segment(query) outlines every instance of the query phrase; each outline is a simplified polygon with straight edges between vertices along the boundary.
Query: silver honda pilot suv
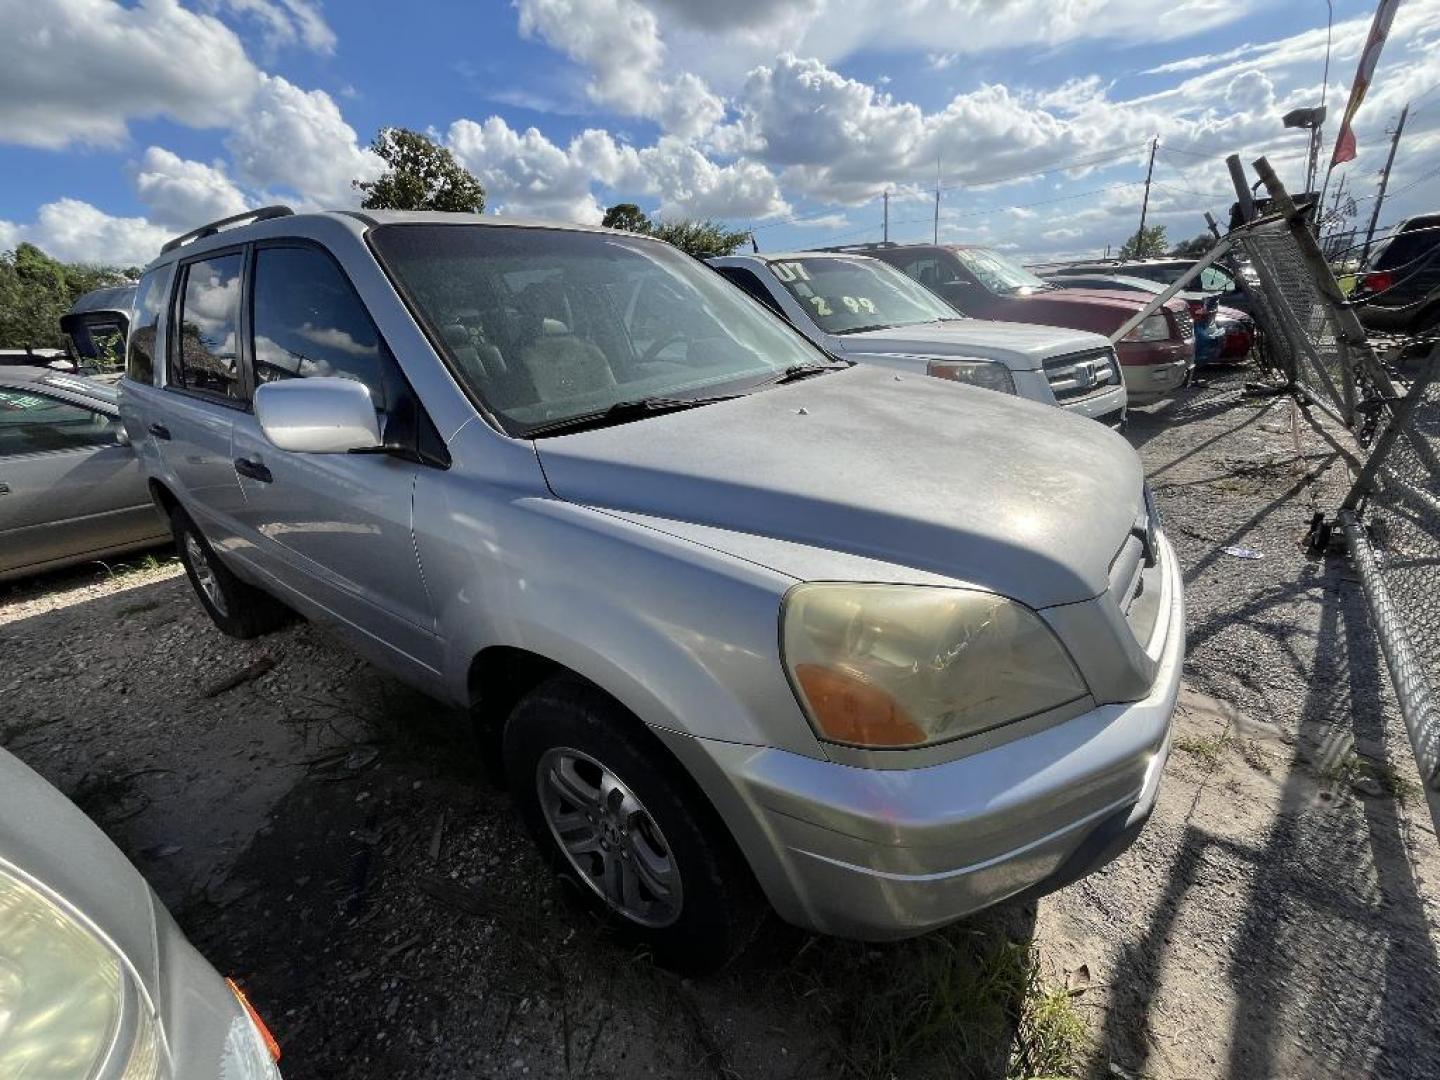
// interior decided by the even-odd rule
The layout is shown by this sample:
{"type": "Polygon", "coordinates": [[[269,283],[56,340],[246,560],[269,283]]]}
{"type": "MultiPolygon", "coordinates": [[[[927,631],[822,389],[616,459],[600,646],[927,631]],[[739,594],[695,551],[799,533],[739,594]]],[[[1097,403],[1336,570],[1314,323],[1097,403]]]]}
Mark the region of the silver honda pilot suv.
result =
{"type": "Polygon", "coordinates": [[[727,958],[753,928],[761,896],[792,924],[876,941],[918,934],[1010,897],[1048,892],[1102,865],[1131,843],[1154,806],[1178,691],[1184,639],[1181,581],[1132,449],[1105,426],[1036,403],[934,378],[836,361],[702,264],[652,239],[596,229],[429,213],[338,212],[297,215],[274,207],[177,237],[146,271],[138,291],[121,411],[200,600],[221,631],[244,638],[277,627],[294,611],[330,627],[376,665],[495,726],[519,811],[546,855],[597,908],[671,964],[701,969],[727,958]]]}

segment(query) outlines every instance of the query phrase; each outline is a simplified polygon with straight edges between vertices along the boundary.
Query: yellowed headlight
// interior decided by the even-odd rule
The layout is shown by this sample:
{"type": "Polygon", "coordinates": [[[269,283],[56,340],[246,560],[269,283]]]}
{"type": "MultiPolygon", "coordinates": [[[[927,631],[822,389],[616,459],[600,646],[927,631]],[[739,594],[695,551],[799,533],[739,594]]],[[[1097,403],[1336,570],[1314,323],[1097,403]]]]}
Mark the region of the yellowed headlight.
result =
{"type": "Polygon", "coordinates": [[[1054,708],[1085,695],[1085,684],[1059,640],[1033,611],[1006,598],[974,590],[893,585],[818,583],[797,586],[786,595],[782,617],[782,643],[785,665],[800,702],[818,735],[829,741],[873,747],[911,747],[947,741],[1054,708]]]}

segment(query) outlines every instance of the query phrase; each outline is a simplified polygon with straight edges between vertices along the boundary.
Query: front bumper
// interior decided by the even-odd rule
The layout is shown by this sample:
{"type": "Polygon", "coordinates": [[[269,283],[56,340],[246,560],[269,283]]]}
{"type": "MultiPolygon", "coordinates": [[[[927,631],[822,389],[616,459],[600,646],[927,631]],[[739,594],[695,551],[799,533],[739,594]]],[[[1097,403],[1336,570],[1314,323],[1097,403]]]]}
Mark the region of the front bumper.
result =
{"type": "Polygon", "coordinates": [[[1014,896],[1046,893],[1096,869],[1125,850],[1154,807],[1168,749],[1184,654],[1183,595],[1173,554],[1165,544],[1170,583],[1166,638],[1155,679],[1144,700],[1101,706],[1033,734],[938,765],[911,769],[859,768],[777,750],[659,733],[697,777],[730,827],[773,905],[787,921],[815,931],[870,941],[912,937],[1014,896]]]}
{"type": "Polygon", "coordinates": [[[1170,395],[1183,386],[1195,363],[1195,345],[1191,342],[1161,342],[1157,343],[1121,343],[1130,346],[1129,350],[1120,352],[1122,373],[1131,404],[1151,402],[1170,395]]]}

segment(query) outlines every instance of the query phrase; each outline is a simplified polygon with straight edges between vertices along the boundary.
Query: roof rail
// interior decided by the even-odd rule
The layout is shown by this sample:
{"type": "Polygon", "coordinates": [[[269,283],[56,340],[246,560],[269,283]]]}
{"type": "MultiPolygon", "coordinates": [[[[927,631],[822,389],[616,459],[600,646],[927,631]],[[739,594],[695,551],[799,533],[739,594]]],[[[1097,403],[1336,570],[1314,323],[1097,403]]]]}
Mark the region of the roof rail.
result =
{"type": "Polygon", "coordinates": [[[883,241],[856,244],[816,247],[807,250],[830,252],[858,252],[883,248],[891,248],[901,246],[895,242],[883,241]]]}
{"type": "Polygon", "coordinates": [[[283,205],[272,205],[248,211],[212,222],[183,234],[162,245],[161,254],[165,254],[187,243],[217,234],[224,228],[245,221],[258,222],[290,215],[294,213],[290,207],[283,205]]]}

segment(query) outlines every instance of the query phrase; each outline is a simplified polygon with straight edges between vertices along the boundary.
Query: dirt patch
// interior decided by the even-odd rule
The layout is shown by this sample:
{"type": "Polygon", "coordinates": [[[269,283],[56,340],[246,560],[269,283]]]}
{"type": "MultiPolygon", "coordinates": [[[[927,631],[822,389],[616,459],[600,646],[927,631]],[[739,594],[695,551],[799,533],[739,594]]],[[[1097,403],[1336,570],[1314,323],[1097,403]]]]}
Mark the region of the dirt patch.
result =
{"type": "Polygon", "coordinates": [[[693,1077],[1334,1076],[1430,1077],[1440,1073],[1430,1036],[1439,1005],[1440,854],[1410,780],[1414,772],[1358,586],[1343,561],[1311,562],[1298,544],[1312,509],[1336,503],[1337,467],[1324,444],[1290,418],[1288,403],[1246,399],[1233,371],[1167,405],[1133,412],[1132,427],[1186,574],[1191,646],[1171,761],[1154,818],[1133,849],[1102,872],[1028,908],[1003,910],[911,943],[882,948],[811,937],[772,923],[739,962],[713,978],[680,981],[619,944],[544,872],[467,720],[382,676],[317,629],[301,624],[255,642],[232,642],[210,628],[174,561],[153,559],[50,576],[0,591],[0,741],[76,799],[141,868],[202,952],[247,985],[285,1046],[288,1077],[655,1076],[693,1077]]]}

